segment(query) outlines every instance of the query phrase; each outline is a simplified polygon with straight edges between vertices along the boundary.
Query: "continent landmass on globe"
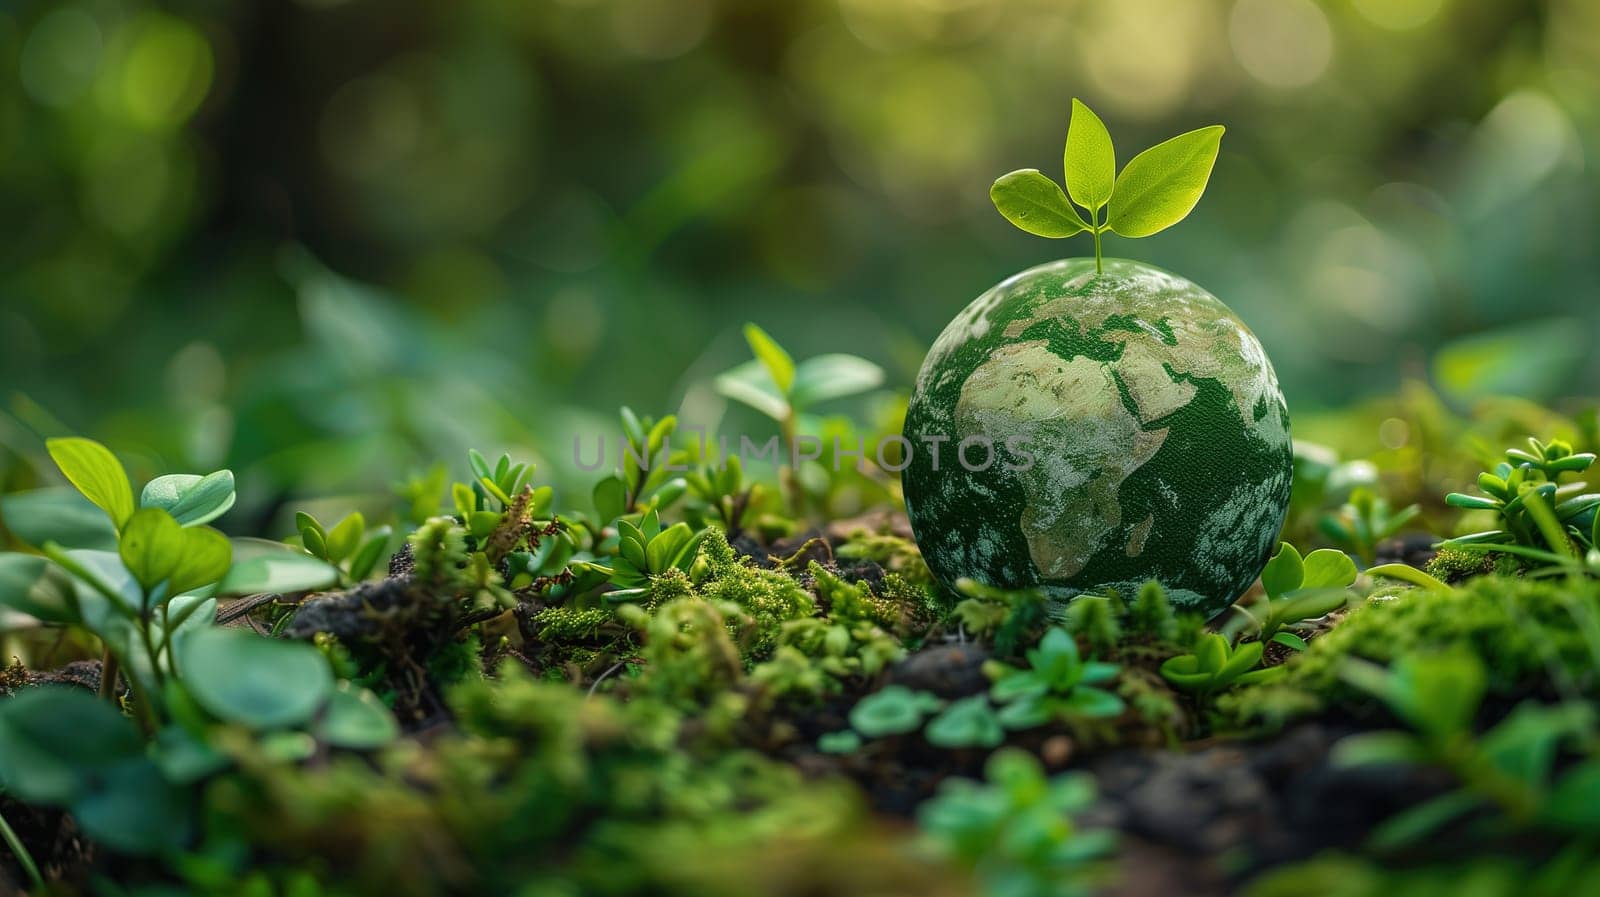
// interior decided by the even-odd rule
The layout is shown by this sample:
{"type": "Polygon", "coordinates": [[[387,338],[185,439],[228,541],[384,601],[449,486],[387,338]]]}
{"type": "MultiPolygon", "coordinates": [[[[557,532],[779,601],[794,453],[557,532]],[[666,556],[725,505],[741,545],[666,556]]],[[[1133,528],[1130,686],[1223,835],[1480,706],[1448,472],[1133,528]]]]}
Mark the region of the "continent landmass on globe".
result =
{"type": "Polygon", "coordinates": [[[1039,586],[1060,597],[1115,588],[1126,596],[1152,578],[1163,583],[1175,605],[1215,614],[1249,586],[1274,544],[1287,503],[1292,468],[1287,409],[1266,355],[1253,335],[1223,303],[1187,280],[1141,263],[1107,259],[1100,275],[1092,258],[1043,265],[1010,278],[979,298],[946,329],[928,354],[908,411],[905,433],[915,447],[904,475],[912,526],[934,572],[947,582],[966,575],[1002,587],[1039,586]],[[953,447],[974,436],[992,444],[1026,444],[1032,463],[969,469],[950,451],[936,459],[925,436],[953,447]]]}

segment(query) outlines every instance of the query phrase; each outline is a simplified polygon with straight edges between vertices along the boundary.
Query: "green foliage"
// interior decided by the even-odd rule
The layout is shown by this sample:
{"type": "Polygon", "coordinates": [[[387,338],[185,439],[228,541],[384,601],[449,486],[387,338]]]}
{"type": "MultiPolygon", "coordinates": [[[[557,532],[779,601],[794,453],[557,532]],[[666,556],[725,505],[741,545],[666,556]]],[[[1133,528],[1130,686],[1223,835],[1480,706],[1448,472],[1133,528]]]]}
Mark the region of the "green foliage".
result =
{"type": "Polygon", "coordinates": [[[889,685],[860,700],[850,712],[849,719],[856,732],[868,739],[910,733],[919,729],[928,715],[944,708],[945,702],[930,693],[912,690],[898,685],[889,685]]]}
{"type": "Polygon", "coordinates": [[[1144,237],[1160,232],[1185,218],[1201,198],[1219,150],[1223,126],[1211,126],[1182,134],[1137,154],[1117,175],[1113,143],[1102,121],[1086,106],[1074,98],[1064,156],[1066,191],[1034,168],[1016,171],[1000,177],[991,188],[991,199],[1002,215],[1022,230],[1040,236],[1063,239],[1088,230],[1094,236],[1097,271],[1101,261],[1101,236],[1107,229],[1125,237],[1144,237]],[[1089,212],[1087,222],[1072,202],[1089,212]]]}
{"type": "Polygon", "coordinates": [[[1488,693],[1500,699],[1559,686],[1594,695],[1594,649],[1600,642],[1600,591],[1588,581],[1549,582],[1491,576],[1478,578],[1446,591],[1410,589],[1395,595],[1382,594],[1355,606],[1335,627],[1310,643],[1308,649],[1285,664],[1282,678],[1222,697],[1218,707],[1236,722],[1274,725],[1333,707],[1359,713],[1367,706],[1366,693],[1351,686],[1342,675],[1350,657],[1387,665],[1404,656],[1464,652],[1477,657],[1488,674],[1488,693]]]}
{"type": "Polygon", "coordinates": [[[707,578],[699,585],[700,595],[714,602],[725,602],[736,606],[753,621],[755,628],[753,639],[746,649],[747,656],[758,660],[769,655],[776,645],[784,623],[813,616],[816,609],[815,599],[784,572],[757,568],[748,559],[737,556],[721,530],[707,529],[701,545],[707,568],[707,578]]]}
{"type": "Polygon", "coordinates": [[[1234,687],[1269,681],[1283,675],[1283,666],[1259,668],[1265,646],[1259,641],[1233,646],[1221,634],[1211,633],[1200,638],[1191,653],[1181,654],[1162,662],[1160,674],[1176,688],[1204,699],[1234,687]]]}
{"type": "Polygon", "coordinates": [[[1344,606],[1349,596],[1346,589],[1354,583],[1358,574],[1355,564],[1340,550],[1318,549],[1303,557],[1291,544],[1281,542],[1279,551],[1267,564],[1261,575],[1265,596],[1251,607],[1236,605],[1249,619],[1260,641],[1274,641],[1296,650],[1305,650],[1306,644],[1301,637],[1285,630],[1295,624],[1324,616],[1344,606]]]}
{"type": "Polygon", "coordinates": [[[1028,668],[1006,670],[990,689],[990,697],[999,705],[998,720],[1008,729],[1034,728],[1057,719],[1099,719],[1119,716],[1126,706],[1116,694],[1098,687],[1115,679],[1120,670],[1115,664],[1082,659],[1075,641],[1064,629],[1056,627],[1047,632],[1037,647],[1027,651],[1028,668]]]}
{"type": "MultiPolygon", "coordinates": [[[[1595,460],[1595,454],[1574,452],[1570,444],[1561,440],[1543,441],[1530,437],[1527,450],[1512,448],[1505,451],[1506,460],[1478,476],[1477,483],[1484,496],[1450,493],[1445,501],[1453,507],[1493,513],[1500,527],[1448,540],[1445,545],[1459,550],[1509,553],[1548,564],[1579,563],[1581,552],[1597,550],[1596,538],[1600,536],[1600,494],[1585,493],[1586,482],[1560,483],[1561,476],[1586,472],[1595,460]]],[[[1593,566],[1600,571],[1600,554],[1593,566]]]]}
{"type": "Polygon", "coordinates": [[[616,558],[609,567],[595,564],[595,568],[608,575],[615,590],[606,593],[606,599],[615,602],[636,600],[645,595],[652,578],[672,570],[689,575],[699,557],[699,547],[708,530],[702,529],[697,532],[686,523],[679,522],[663,528],[657,510],[652,507],[636,525],[625,519],[618,519],[619,538],[616,558]]]}
{"type": "Polygon", "coordinates": [[[351,584],[368,579],[386,556],[392,534],[391,528],[387,526],[375,527],[369,533],[364,516],[359,512],[353,512],[342,519],[330,529],[326,527],[310,514],[298,512],[294,519],[304,547],[309,554],[339,568],[342,582],[351,584]]]}
{"type": "Polygon", "coordinates": [[[1338,510],[1323,517],[1320,522],[1321,533],[1340,548],[1353,553],[1369,566],[1373,562],[1378,544],[1396,534],[1415,519],[1420,512],[1418,505],[1410,505],[1397,512],[1393,511],[1388,500],[1367,487],[1357,487],[1351,493],[1349,499],[1338,510]]]}
{"type": "Polygon", "coordinates": [[[1487,686],[1485,669],[1477,656],[1459,650],[1441,654],[1403,656],[1388,669],[1351,659],[1342,673],[1354,685],[1380,698],[1412,731],[1375,731],[1348,737],[1335,746],[1333,761],[1346,765],[1382,764],[1386,765],[1435,764],[1448,770],[1460,781],[1460,788],[1411,807],[1386,821],[1372,834],[1372,846],[1382,849],[1403,847],[1430,837],[1438,830],[1486,806],[1496,811],[1502,824],[1513,828],[1542,827],[1572,835],[1591,836],[1600,832],[1600,816],[1592,799],[1600,784],[1600,755],[1593,754],[1596,718],[1592,705],[1578,700],[1551,706],[1528,701],[1479,737],[1472,728],[1487,686]],[[1556,776],[1558,754],[1566,747],[1581,747],[1590,757],[1556,776]]]}
{"type": "Polygon", "coordinates": [[[1080,773],[1047,779],[1037,759],[1017,749],[1005,749],[991,756],[986,766],[986,784],[960,779],[945,781],[938,796],[924,804],[917,813],[918,823],[928,844],[936,853],[974,871],[985,893],[1018,897],[1067,897],[1091,894],[1103,878],[1103,869],[1095,862],[1110,853],[1116,844],[1111,831],[1079,830],[1070,817],[1087,809],[1094,799],[1093,779],[1080,773]]]}
{"type": "Polygon", "coordinates": [[[676,503],[689,487],[687,479],[673,474],[687,469],[688,453],[685,449],[672,450],[670,440],[677,427],[677,417],[669,415],[657,420],[648,417],[642,418],[625,405],[619,413],[623,438],[621,457],[622,468],[596,482],[590,494],[600,523],[611,523],[626,514],[641,515],[650,511],[660,511],[676,503]]]}

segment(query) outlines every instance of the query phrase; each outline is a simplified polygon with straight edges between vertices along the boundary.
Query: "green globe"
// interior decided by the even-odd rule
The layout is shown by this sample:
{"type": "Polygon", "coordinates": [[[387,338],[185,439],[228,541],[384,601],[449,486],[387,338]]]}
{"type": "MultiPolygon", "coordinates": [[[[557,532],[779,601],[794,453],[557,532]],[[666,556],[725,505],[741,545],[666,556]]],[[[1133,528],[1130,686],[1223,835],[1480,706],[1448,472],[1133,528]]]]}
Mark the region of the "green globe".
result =
{"type": "Polygon", "coordinates": [[[1058,598],[1113,589],[1128,597],[1150,579],[1163,583],[1175,608],[1215,615],[1249,587],[1268,559],[1287,511],[1292,477],[1292,452],[1287,409],[1270,362],[1258,340],[1223,302],[1182,277],[1130,260],[1106,260],[1099,275],[1093,259],[1071,259],[1036,267],[1004,281],[975,300],[942,332],[921,368],[905,419],[908,464],[901,475],[912,529],[932,571],[948,586],[963,577],[1006,588],[1039,587],[1058,598]]]}

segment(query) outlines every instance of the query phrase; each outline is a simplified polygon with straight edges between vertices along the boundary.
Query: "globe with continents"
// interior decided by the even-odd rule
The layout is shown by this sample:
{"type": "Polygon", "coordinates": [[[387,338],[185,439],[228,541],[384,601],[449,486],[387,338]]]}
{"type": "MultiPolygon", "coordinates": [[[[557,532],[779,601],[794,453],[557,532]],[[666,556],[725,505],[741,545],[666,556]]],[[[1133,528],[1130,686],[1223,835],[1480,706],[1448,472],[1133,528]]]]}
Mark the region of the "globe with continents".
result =
{"type": "Polygon", "coordinates": [[[1293,469],[1288,413],[1272,367],[1258,340],[1222,302],[1190,281],[1136,261],[1106,260],[1100,274],[1093,259],[1071,259],[1040,266],[1012,277],[980,296],[942,332],[920,370],[903,431],[911,449],[902,480],[912,529],[932,571],[948,586],[964,577],[1006,588],[1039,587],[1056,598],[1115,590],[1126,598],[1151,579],[1162,583],[1176,609],[1218,614],[1247,588],[1265,565],[1287,511],[1293,469]]]}

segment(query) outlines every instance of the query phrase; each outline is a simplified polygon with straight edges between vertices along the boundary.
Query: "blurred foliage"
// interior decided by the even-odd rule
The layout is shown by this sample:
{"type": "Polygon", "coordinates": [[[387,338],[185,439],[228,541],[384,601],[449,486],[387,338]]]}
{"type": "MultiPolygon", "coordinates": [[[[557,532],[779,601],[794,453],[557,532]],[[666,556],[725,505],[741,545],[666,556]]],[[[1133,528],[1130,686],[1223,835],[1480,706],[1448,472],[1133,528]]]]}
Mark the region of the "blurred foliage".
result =
{"type": "MultiPolygon", "coordinates": [[[[1117,3],[1047,0],[594,0],[421,2],[417,0],[23,0],[0,11],[0,435],[0,489],[40,481],[43,437],[83,431],[123,447],[135,473],[228,467],[239,475],[238,531],[293,532],[286,507],[300,495],[334,495],[314,513],[390,510],[391,476],[478,445],[542,463],[564,506],[580,503],[571,440],[605,433],[617,404],[677,409],[683,424],[765,435],[775,426],[717,396],[712,377],[744,357],[740,325],[755,319],[800,357],[849,351],[883,365],[889,389],[860,402],[889,416],[933,335],[975,294],[1051,251],[1007,226],[986,197],[995,175],[1056,152],[1072,95],[1096,107],[1128,150],[1203,123],[1225,122],[1230,136],[1195,224],[1107,254],[1136,253],[1208,286],[1252,323],[1276,361],[1302,434],[1321,430],[1312,412],[1412,381],[1438,406],[1416,411],[1439,421],[1492,394],[1555,401],[1595,374],[1600,190],[1600,9],[1590,0],[1123,0],[1117,3]]],[[[1407,413],[1385,413],[1332,448],[1364,455],[1375,433],[1399,462],[1428,431],[1407,413]]],[[[1443,473],[1400,466],[1404,495],[1438,494],[1443,473]]]]}

